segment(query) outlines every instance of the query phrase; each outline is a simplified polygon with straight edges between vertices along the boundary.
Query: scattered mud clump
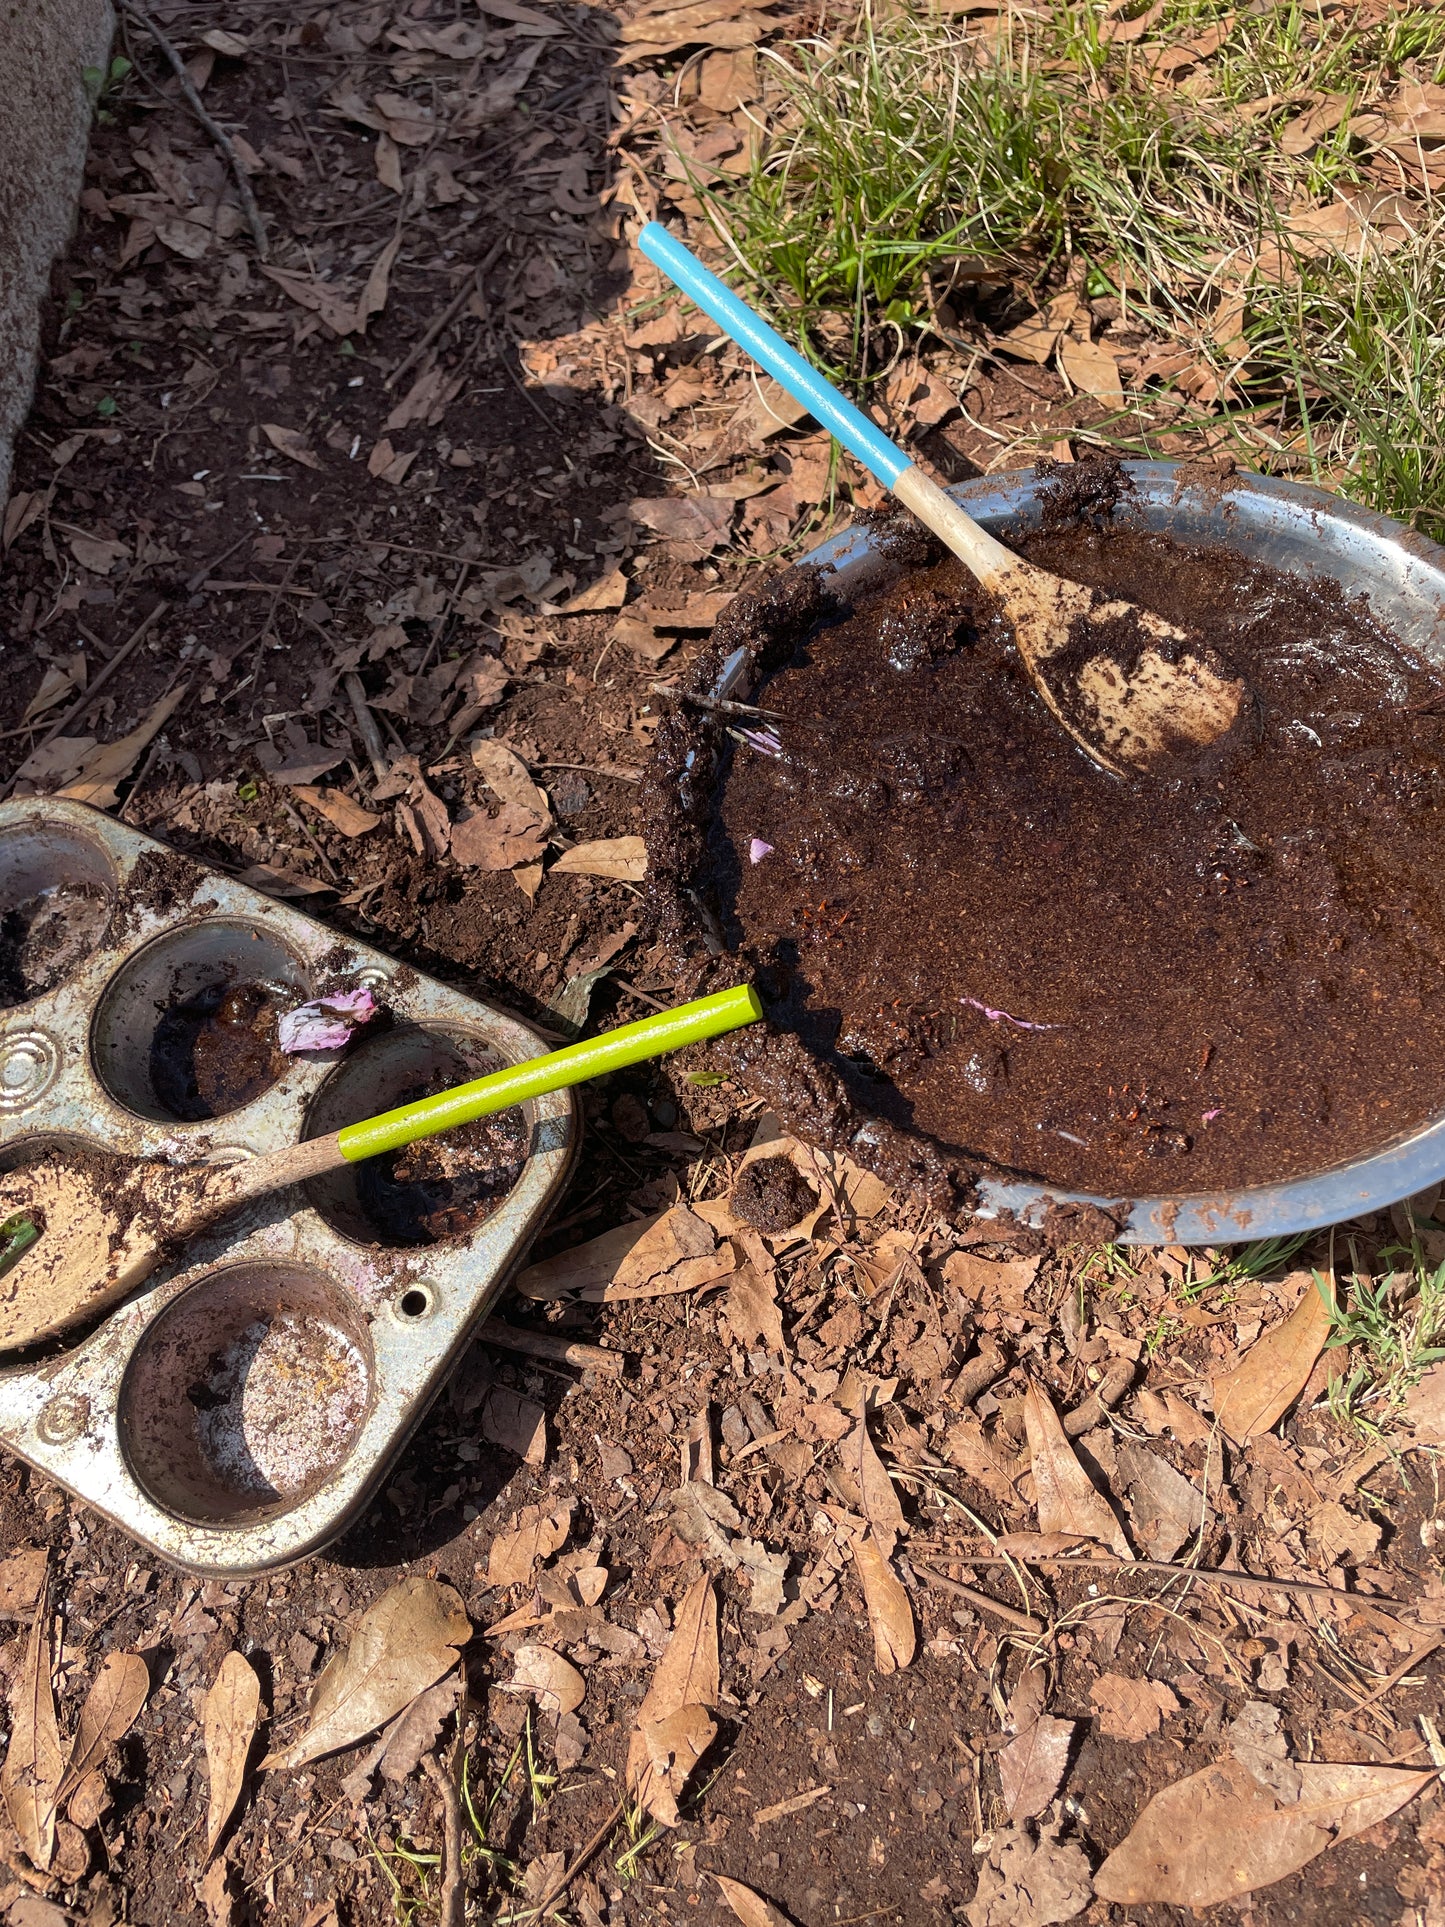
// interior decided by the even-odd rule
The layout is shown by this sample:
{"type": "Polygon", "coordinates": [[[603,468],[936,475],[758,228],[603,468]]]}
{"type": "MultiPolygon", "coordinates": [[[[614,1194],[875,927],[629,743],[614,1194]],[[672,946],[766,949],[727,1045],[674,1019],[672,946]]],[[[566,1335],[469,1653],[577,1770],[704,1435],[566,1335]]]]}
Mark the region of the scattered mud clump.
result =
{"type": "Polygon", "coordinates": [[[1096,768],[1054,721],[1028,681],[1007,624],[960,563],[938,550],[884,562],[842,611],[808,575],[732,604],[699,671],[699,690],[740,644],[756,664],[745,698],[770,712],[774,742],[742,739],[739,722],[688,709],[660,731],[649,847],[685,950],[721,940],[722,956],[695,965],[700,982],[751,968],[773,1025],[721,1041],[714,1052],[796,1132],[936,1199],[985,1169],[1120,1199],[1281,1181],[1375,1149],[1428,1120],[1445,1098],[1445,898],[1437,859],[1445,816],[1445,729],[1438,676],[1331,580],[1286,573],[1151,530],[1135,517],[1117,467],[1081,464],[1049,474],[1043,525],[1017,533],[1016,547],[1039,566],[1138,604],[1192,631],[1244,676],[1254,696],[1254,724],[1184,769],[1121,780],[1096,768]]]}
{"type": "MultiPolygon", "coordinates": [[[[384,1243],[395,1246],[429,1245],[467,1236],[493,1214],[519,1179],[527,1158],[528,1131],[522,1110],[517,1106],[367,1160],[357,1165],[357,1198],[362,1210],[384,1243]]],[[[445,1077],[400,1095],[394,1103],[398,1107],[449,1088],[452,1080],[445,1077]]]]}
{"type": "Polygon", "coordinates": [[[284,1074],[288,1063],[277,1042],[277,1022],[283,1001],[278,991],[259,983],[219,984],[208,987],[164,1010],[154,1030],[149,1057],[151,1084],[158,1102],[179,1121],[195,1122],[228,1114],[255,1100],[284,1074]]]}
{"type": "Polygon", "coordinates": [[[0,1007],[9,1008],[51,991],[67,980],[86,960],[102,939],[111,909],[111,897],[96,884],[61,884],[40,892],[6,910],[0,918],[0,1007]]]}
{"type": "Polygon", "coordinates": [[[142,916],[168,917],[181,907],[189,904],[207,874],[194,860],[178,852],[147,850],[140,855],[116,901],[112,924],[112,936],[115,941],[123,941],[131,935],[142,916]]]}
{"type": "Polygon", "coordinates": [[[789,1158],[779,1155],[755,1160],[742,1169],[732,1191],[731,1208],[735,1216],[765,1233],[779,1233],[795,1224],[816,1207],[818,1200],[816,1192],[789,1158]]]}

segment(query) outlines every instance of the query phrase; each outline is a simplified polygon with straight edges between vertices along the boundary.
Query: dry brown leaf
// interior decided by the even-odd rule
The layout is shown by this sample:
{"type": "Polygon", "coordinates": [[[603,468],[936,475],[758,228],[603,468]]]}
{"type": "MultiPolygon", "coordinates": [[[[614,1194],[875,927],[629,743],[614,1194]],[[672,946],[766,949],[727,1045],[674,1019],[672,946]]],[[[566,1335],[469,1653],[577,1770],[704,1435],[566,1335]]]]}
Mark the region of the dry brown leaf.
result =
{"type": "Polygon", "coordinates": [[[1127,1439],[1117,1447],[1118,1471],[1127,1491],[1135,1538],[1153,1558],[1170,1561],[1186,1542],[1199,1533],[1205,1521],[1205,1500],[1197,1488],[1157,1454],[1127,1439]]]}
{"type": "Polygon", "coordinates": [[[997,1758],[1006,1813],[1012,1822],[1035,1818],[1046,1810],[1057,1792],[1067,1767],[1076,1723],[1041,1713],[1025,1725],[997,1758]]]}
{"type": "Polygon", "coordinates": [[[1254,1342],[1234,1370],[1212,1381],[1213,1408],[1218,1423],[1236,1444],[1245,1445],[1254,1434],[1270,1431],[1291,1406],[1308,1381],[1328,1337],[1333,1319],[1330,1306],[1311,1272],[1299,1270],[1284,1282],[1296,1282],[1301,1293],[1292,1313],[1254,1342]]]}
{"type": "Polygon", "coordinates": [[[206,1858],[211,1858],[241,1796],[247,1762],[256,1731],[260,1702],[260,1682],[252,1665],[240,1652],[233,1650],[225,1656],[204,1702],[203,1727],[209,1785],[206,1858]]]}
{"type": "Polygon", "coordinates": [[[0,1791],[24,1852],[41,1873],[49,1869],[54,1850],[56,1806],[66,1764],[57,1722],[51,1675],[49,1589],[48,1574],[37,1602],[25,1656],[12,1681],[10,1693],[11,1731],[4,1764],[0,1772],[0,1791]]]}
{"type": "Polygon", "coordinates": [[[147,1663],[139,1653],[112,1652],[106,1656],[82,1706],[69,1753],[69,1760],[58,1798],[62,1803],[80,1782],[102,1764],[111,1746],[124,1737],[143,1707],[151,1687],[147,1663]]]}
{"type": "Polygon", "coordinates": [[[1067,291],[1049,302],[1045,310],[1033,316],[1001,335],[991,337],[991,344],[1012,357],[1042,366],[1051,359],[1060,337],[1081,309],[1078,297],[1067,291]]]}
{"type": "Polygon", "coordinates": [[[551,806],[545,791],[533,781],[520,757],[504,743],[485,737],[471,745],[472,762],[484,782],[501,803],[529,813],[544,824],[551,823],[551,806]]]}
{"type": "Polygon", "coordinates": [[[991,1835],[988,1854],[979,1865],[977,1890],[964,1915],[970,1927],[1053,1927],[1073,1919],[1088,1907],[1093,1891],[1087,1857],[1077,1841],[1060,1841],[1060,1825],[1043,1826],[1036,1841],[1028,1825],[999,1829],[991,1835]]]}
{"type": "Polygon", "coordinates": [[[916,1629],[909,1599],[887,1556],[869,1533],[855,1540],[852,1549],[854,1565],[864,1596],[874,1641],[876,1668],[884,1676],[909,1665],[916,1651],[916,1629]]]}
{"type": "Polygon", "coordinates": [[[82,568],[97,574],[105,574],[118,563],[128,559],[130,552],[125,542],[92,536],[76,530],[68,538],[68,546],[82,568]]]}
{"type": "Polygon", "coordinates": [[[513,1655],[515,1671],[509,1689],[526,1691],[534,1696],[542,1710],[560,1716],[577,1710],[586,1696],[586,1682],[581,1673],[559,1654],[544,1645],[522,1644],[513,1655]]]}
{"type": "Polygon", "coordinates": [[[242,58],[250,51],[251,43],[247,37],[220,28],[210,28],[198,35],[201,42],[214,51],[230,58],[242,58]]]}
{"type": "MultiPolygon", "coordinates": [[[[717,1240],[711,1227],[687,1206],[679,1204],[653,1217],[620,1226],[552,1258],[529,1267],[516,1278],[515,1287],[522,1296],[543,1302],[578,1292],[588,1296],[615,1287],[622,1292],[646,1286],[687,1261],[713,1256],[717,1240]]],[[[730,1252],[726,1270],[733,1269],[733,1256],[730,1252]]]]}
{"type": "Polygon", "coordinates": [[[1231,1900],[1291,1875],[1331,1845],[1356,1837],[1392,1814],[1436,1779],[1434,1770],[1299,1762],[1300,1792],[1297,1800],[1282,1802],[1240,1760],[1231,1757],[1167,1787],[1150,1802],[1123,1843],[1110,1854],[1094,1878],[1098,1897],[1122,1905],[1162,1904],[1199,1909],[1231,1900]]]}
{"type": "Polygon", "coordinates": [[[628,580],[619,566],[614,568],[558,606],[557,613],[566,615],[615,610],[622,608],[626,600],[628,580]]]}
{"type": "Polygon", "coordinates": [[[315,470],[321,470],[323,463],[310,447],[301,431],[273,423],[262,423],[261,431],[273,448],[291,460],[315,470]]]}
{"type": "Polygon", "coordinates": [[[567,1502],[549,1507],[533,1506],[524,1508],[511,1528],[494,1539],[488,1557],[487,1584],[496,1587],[526,1583],[539,1563],[564,1545],[571,1528],[572,1506],[567,1502]]]}
{"type": "MultiPolygon", "coordinates": [[[[369,317],[384,310],[388,296],[390,272],[402,244],[402,236],[398,234],[381,249],[370,270],[356,308],[356,331],[364,335],[369,317]]],[[[396,137],[397,131],[394,124],[389,129],[396,137]]]]}
{"type": "Polygon", "coordinates": [[[112,809],[118,800],[115,785],[127,775],[140,755],[147,747],[188,693],[189,685],[184,683],[159,700],[137,728],[113,742],[99,745],[84,758],[74,781],[57,792],[59,796],[87,803],[100,810],[112,809]]]}
{"type": "Polygon", "coordinates": [[[1132,1560],[1133,1554],[1121,1525],[1111,1506],[1093,1485],[1074,1452],[1046,1392],[1031,1383],[1026,1399],[1024,1416],[1031,1455],[1040,1532],[1078,1535],[1110,1546],[1124,1560],[1132,1560]]]}
{"type": "Polygon", "coordinates": [[[784,1336],[780,1310],[777,1303],[774,1276],[748,1264],[738,1268],[733,1272],[727,1295],[725,1314],[734,1339],[748,1353],[760,1344],[770,1353],[779,1354],[784,1350],[784,1336]]]}
{"type": "Polygon", "coordinates": [[[735,506],[733,499],[694,494],[659,498],[636,498],[628,504],[634,522],[669,540],[694,544],[705,552],[727,543],[735,506]]]}
{"type": "Polygon", "coordinates": [[[505,803],[495,815],[479,809],[462,812],[451,827],[450,846],[453,859],[462,865],[489,871],[513,870],[540,861],[547,847],[547,827],[532,814],[505,803]]]}
{"type": "Polygon", "coordinates": [[[208,1927],[235,1927],[239,1909],[239,1901],[230,1883],[230,1870],[225,1860],[221,1859],[213,1862],[195,1886],[195,1894],[205,1908],[208,1927]]]}
{"type": "Polygon", "coordinates": [[[52,663],[46,665],[40,685],[23,712],[22,722],[27,723],[47,710],[75,693],[77,686],[65,669],[52,663]]]}
{"type": "Polygon", "coordinates": [[[455,1710],[461,1686],[459,1674],[448,1675],[414,1699],[387,1727],[376,1742],[341,1783],[342,1790],[355,1806],[360,1806],[370,1794],[374,1774],[379,1767],[385,1780],[396,1785],[404,1783],[415,1771],[423,1756],[433,1749],[442,1721],[455,1710]]]}
{"type": "Polygon", "coordinates": [[[383,130],[378,135],[374,152],[375,171],[380,184],[398,195],[403,193],[405,187],[399,146],[391,134],[383,130]]]}
{"type": "Polygon", "coordinates": [[[1347,96],[1333,95],[1324,99],[1286,124],[1277,136],[1279,149],[1284,155],[1297,158],[1306,154],[1345,119],[1350,112],[1351,102],[1347,96]]]}
{"type": "Polygon", "coordinates": [[[458,1662],[458,1650],[471,1637],[471,1626],[459,1594],[452,1587],[412,1574],[392,1587],[361,1617],[347,1649],[329,1662],[312,1693],[309,1728],[294,1744],[262,1760],[262,1769],[295,1768],[356,1742],[386,1723],[458,1662]]]}
{"type": "Polygon", "coordinates": [[[1445,1362],[1434,1366],[1426,1372],[1405,1398],[1403,1415],[1410,1425],[1418,1442],[1426,1445],[1445,1446],[1445,1362]]]}
{"type": "Polygon", "coordinates": [[[860,1505],[874,1541],[885,1559],[890,1558],[898,1537],[906,1531],[906,1523],[894,1485],[871,1440],[864,1410],[859,1408],[854,1430],[843,1449],[844,1460],[857,1485],[860,1505]]]}
{"type": "Polygon", "coordinates": [[[0,1617],[29,1619],[36,1609],[45,1581],[48,1565],[48,1556],[45,1548],[22,1549],[0,1560],[0,1617]]]}
{"type": "Polygon", "coordinates": [[[1108,17],[1099,24],[1099,38],[1106,43],[1129,43],[1142,39],[1161,19],[1165,10],[1165,0],[1155,0],[1139,14],[1131,17],[1127,13],[1128,0],[1115,0],[1108,10],[1108,17]]]}
{"type": "Polygon", "coordinates": [[[83,1832],[98,1825],[111,1804],[109,1787],[103,1772],[95,1771],[83,1777],[69,1797],[66,1810],[68,1820],[83,1832]]]}
{"type": "Polygon", "coordinates": [[[714,1873],[712,1877],[732,1912],[743,1927],[792,1927],[789,1917],[773,1904],[739,1881],[714,1873]]]}
{"type": "Polygon", "coordinates": [[[384,1779],[393,1784],[401,1784],[415,1771],[423,1755],[433,1747],[443,1720],[455,1710],[461,1687],[460,1676],[452,1673],[418,1696],[398,1717],[386,1731],[377,1761],[384,1779]]]}
{"type": "Polygon", "coordinates": [[[691,1770],[717,1730],[707,1711],[717,1704],[720,1688],[716,1599],[710,1577],[705,1574],[694,1583],[677,1607],[673,1632],[638,1713],[628,1746],[627,1783],[643,1806],[664,1825],[677,1825],[677,1799],[691,1770]]]}
{"type": "Polygon", "coordinates": [[[1100,1730],[1109,1737],[1140,1743],[1158,1730],[1162,1720],[1178,1711],[1180,1702],[1167,1684],[1147,1679],[1133,1679],[1114,1673],[1104,1673],[1091,1684],[1090,1700],[1098,1713],[1100,1730]]]}
{"type": "Polygon", "coordinates": [[[564,873],[634,882],[641,882],[647,876],[648,860],[645,843],[641,836],[627,835],[581,843],[564,852],[553,868],[553,873],[564,873]]]}
{"type": "Polygon", "coordinates": [[[383,819],[365,809],[342,791],[305,784],[291,785],[293,795],[313,809],[341,833],[352,838],[364,835],[380,826],[383,819]]]}
{"type": "Polygon", "coordinates": [[[1122,383],[1117,362],[1104,343],[1078,340],[1066,333],[1059,343],[1059,362],[1070,383],[1077,389],[1110,406],[1121,407],[1124,399],[1122,383]]]}

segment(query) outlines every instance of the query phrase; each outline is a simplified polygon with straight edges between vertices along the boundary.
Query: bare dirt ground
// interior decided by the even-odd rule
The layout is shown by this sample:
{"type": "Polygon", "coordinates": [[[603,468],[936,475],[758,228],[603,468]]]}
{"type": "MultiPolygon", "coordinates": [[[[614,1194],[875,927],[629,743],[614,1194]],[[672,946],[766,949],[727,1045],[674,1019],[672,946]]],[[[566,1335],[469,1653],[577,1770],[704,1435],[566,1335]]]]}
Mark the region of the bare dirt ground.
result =
{"type": "MultiPolygon", "coordinates": [[[[1029,1923],[1193,1918],[1181,1898],[1132,1900],[1097,1870],[1159,1792],[1218,1763],[1251,1817],[1229,1836],[1202,1782],[1184,1796],[1205,1859],[1244,1855],[1283,1877],[1200,1917],[1245,1923],[1445,1923],[1445,1821],[1434,1781],[1445,1603],[1432,1408],[1379,1444],[1330,1410],[1329,1385],[1359,1361],[1312,1312],[1311,1265],[1409,1286],[1401,1238],[1445,1258],[1426,1200],[1244,1272],[1204,1254],[1033,1253],[941,1227],[861,1173],[788,1146],[805,1186],[772,1169],[794,1217],[729,1208],[741,1157],[770,1120],[696,1053],[588,1090],[586,1154],[506,1321],[602,1346],[621,1372],[478,1347],[347,1537],[295,1570],[231,1585],[180,1576],[11,1459],[0,1470],[0,1546],[47,1553],[61,1732],[109,1655],[142,1656],[145,1704],[68,1803],[48,1860],[0,1831],[0,1897],[17,1927],[74,1921],[343,1923],[550,1918],[568,1922],[1029,1923]],[[454,1587],[474,1630],[454,1693],[372,1772],[355,1746],[295,1768],[256,1769],[303,1733],[317,1676],[404,1575],[454,1587]],[[259,1740],[208,1874],[206,1698],[232,1651],[260,1681],[259,1740]],[[669,1826],[624,1799],[633,1731],[704,1703],[709,1733],[669,1826]],[[678,1617],[716,1633],[717,1676],[647,1705],[678,1617]],[[628,1260],[568,1253],[629,1221],[644,1239],[628,1260]],[[506,1444],[478,1429],[491,1385],[519,1394],[506,1444]],[[1340,1761],[1377,1775],[1347,1808],[1319,1777],[1340,1761]]],[[[800,30],[792,15],[433,0],[321,6],[156,6],[207,106],[234,138],[268,234],[262,264],[227,167],[133,17],[119,46],[136,65],[102,100],[78,232],[56,284],[46,366],[6,518],[0,725],[16,794],[71,787],[128,822],[551,1030],[630,1019],[678,993],[635,881],[636,786],[662,706],[651,685],[683,668],[726,596],[848,509],[825,442],[666,298],[629,245],[638,214],[656,211],[662,122],[707,166],[745,160],[757,40],[800,30]],[[481,744],[503,744],[545,794],[532,815],[496,815],[481,744]],[[94,701],[85,692],[145,624],[135,650],[94,701]]],[[[1051,372],[955,349],[898,369],[887,402],[945,476],[977,472],[1014,444],[1062,457],[1099,407],[1051,372]]],[[[33,1632],[38,1565],[9,1567],[11,1735],[46,1661],[33,1632]]],[[[697,208],[675,164],[667,192],[684,217],[697,208]]]]}

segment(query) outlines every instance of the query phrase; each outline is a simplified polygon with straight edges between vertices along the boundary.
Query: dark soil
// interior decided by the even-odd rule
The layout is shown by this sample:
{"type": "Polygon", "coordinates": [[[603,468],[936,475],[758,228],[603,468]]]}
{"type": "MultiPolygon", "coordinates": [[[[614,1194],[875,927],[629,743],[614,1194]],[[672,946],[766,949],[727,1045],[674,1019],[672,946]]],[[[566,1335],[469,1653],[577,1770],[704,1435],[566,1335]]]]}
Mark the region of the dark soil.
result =
{"type": "Polygon", "coordinates": [[[179,1121],[194,1122],[226,1115],[253,1101],[285,1073],[287,1061],[277,1046],[277,1022],[283,998],[264,984],[221,982],[203,989],[166,1009],[158,1020],[149,1049],[151,1086],[159,1103],[179,1121]]]}
{"type": "Polygon", "coordinates": [[[0,920],[0,1008],[12,1007],[49,991],[66,981],[93,951],[104,931],[111,910],[109,895],[92,884],[57,884],[6,910],[0,920]]]}
{"type": "MultiPolygon", "coordinates": [[[[522,1111],[515,1107],[363,1161],[357,1167],[357,1201],[383,1243],[393,1246],[419,1246],[467,1236],[495,1212],[519,1177],[527,1156],[528,1133],[522,1111]]],[[[398,1108],[449,1087],[445,1081],[424,1084],[396,1099],[398,1108]]]]}
{"type": "Polygon", "coordinates": [[[757,1159],[745,1166],[734,1185],[731,1197],[731,1207],[735,1215],[760,1230],[771,1233],[784,1231],[804,1217],[817,1204],[817,1194],[792,1162],[784,1155],[757,1159]]]}
{"type": "Polygon", "coordinates": [[[1283,1179],[1378,1148],[1438,1113],[1445,1090],[1445,906],[1436,861],[1445,795],[1445,721],[1422,706],[1439,682],[1332,584],[1284,575],[1132,527],[1087,519],[1054,526],[1020,543],[1038,564],[1197,627],[1257,691],[1257,726],[1183,778],[1118,780],[1095,767],[1052,720],[1025,677],[1006,628],[955,559],[894,570],[851,609],[790,647],[755,700],[774,714],[781,754],[756,737],[730,751],[707,846],[706,877],[733,951],[761,974],[774,1018],[844,1077],[860,1108],[941,1143],[947,1155],[1110,1194],[1197,1190],[1283,1179]]]}

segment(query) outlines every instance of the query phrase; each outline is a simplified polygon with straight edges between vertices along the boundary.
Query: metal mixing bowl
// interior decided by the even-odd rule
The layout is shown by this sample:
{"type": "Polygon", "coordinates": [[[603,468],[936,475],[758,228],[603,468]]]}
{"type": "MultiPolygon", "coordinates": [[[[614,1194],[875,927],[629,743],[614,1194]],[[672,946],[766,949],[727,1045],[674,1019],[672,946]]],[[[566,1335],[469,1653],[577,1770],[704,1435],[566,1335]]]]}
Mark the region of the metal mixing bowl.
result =
{"type": "MultiPolygon", "coordinates": [[[[1328,577],[1366,598],[1376,617],[1426,659],[1445,667],[1445,551],[1390,519],[1315,489],[1247,473],[1200,482],[1178,463],[1126,463],[1135,491],[1118,512],[1195,544],[1222,547],[1269,565],[1328,577]]],[[[1445,1111],[1434,1120],[1349,1162],[1330,1163],[1328,1143],[1322,1143],[1320,1170],[1285,1182],[1260,1184],[1225,1194],[1188,1194],[1134,1199],[1122,1240],[1142,1244],[1231,1243],[1300,1231],[1355,1217],[1424,1190],[1445,1177],[1445,1111]]],[[[977,521],[1001,537],[1040,520],[1039,484],[1031,472],[1016,472],[958,484],[950,492],[977,521]]],[[[1006,1210],[1037,1223],[1049,1201],[1115,1202],[1105,1194],[1069,1191],[1034,1184],[985,1180],[980,1185],[983,1216],[1006,1210]]],[[[867,529],[849,529],[825,543],[805,559],[832,572],[842,584],[860,581],[876,564],[876,543],[867,529]]],[[[718,693],[735,691],[750,666],[740,652],[723,667],[718,693]]]]}

